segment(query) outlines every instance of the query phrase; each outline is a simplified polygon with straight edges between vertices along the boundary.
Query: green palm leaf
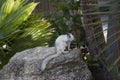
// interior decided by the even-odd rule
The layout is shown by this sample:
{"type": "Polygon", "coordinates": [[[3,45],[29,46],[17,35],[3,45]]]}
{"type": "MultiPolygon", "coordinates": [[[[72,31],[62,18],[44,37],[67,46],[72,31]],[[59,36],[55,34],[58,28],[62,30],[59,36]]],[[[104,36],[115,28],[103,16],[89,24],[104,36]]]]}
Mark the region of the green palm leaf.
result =
{"type": "Polygon", "coordinates": [[[26,4],[26,0],[0,0],[0,62],[2,62],[2,64],[0,64],[0,67],[6,64],[11,56],[16,53],[13,51],[17,51],[13,49],[11,45],[12,43],[15,39],[15,37],[20,37],[17,35],[21,35],[18,33],[21,33],[21,30],[23,33],[23,30],[20,29],[20,25],[23,25],[21,24],[27,20],[27,19],[31,14],[31,13],[36,6],[38,4],[33,2],[26,4]],[[9,53],[7,54],[4,53],[9,53]],[[7,47],[4,47],[5,46],[7,47]]]}
{"type": "Polygon", "coordinates": [[[19,8],[15,11],[12,13],[12,12],[9,14],[7,16],[2,22],[1,20],[0,31],[1,36],[2,36],[4,37],[0,37],[0,39],[1,39],[8,36],[8,34],[12,33],[13,31],[17,29],[22,22],[26,20],[33,10],[37,4],[38,3],[33,3],[33,2],[29,4],[19,8]]]}
{"type": "Polygon", "coordinates": [[[50,24],[47,20],[43,20],[41,17],[41,15],[33,14],[28,18],[28,20],[23,23],[24,24],[20,26],[20,31],[22,31],[17,33],[19,34],[11,38],[12,44],[11,46],[14,51],[16,52],[21,51],[26,49],[31,48],[38,46],[44,46],[49,44],[49,40],[51,39],[52,33],[54,30],[51,28],[49,28],[50,24]],[[18,45],[17,46],[17,47],[14,46],[18,45]]]}

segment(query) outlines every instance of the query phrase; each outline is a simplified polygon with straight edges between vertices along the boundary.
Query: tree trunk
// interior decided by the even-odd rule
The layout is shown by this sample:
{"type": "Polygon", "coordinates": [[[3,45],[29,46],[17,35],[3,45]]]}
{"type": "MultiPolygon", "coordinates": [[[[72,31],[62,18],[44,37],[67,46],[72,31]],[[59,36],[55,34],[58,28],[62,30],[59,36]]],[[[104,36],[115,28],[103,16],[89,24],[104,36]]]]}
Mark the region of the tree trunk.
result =
{"type": "Polygon", "coordinates": [[[99,59],[103,66],[103,67],[99,69],[100,68],[95,68],[96,71],[93,71],[93,75],[98,77],[96,77],[96,80],[112,80],[114,79],[110,77],[111,75],[108,71],[107,73],[106,67],[107,69],[107,64],[105,63],[108,63],[104,61],[106,60],[104,60],[107,55],[106,56],[106,51],[105,49],[106,45],[103,33],[101,21],[99,15],[95,14],[91,14],[91,13],[98,12],[98,9],[100,9],[96,6],[90,6],[87,4],[98,4],[97,0],[81,0],[81,4],[83,15],[83,25],[86,33],[88,45],[89,50],[92,58],[94,58],[94,56],[98,54],[100,56],[99,58],[101,59],[99,59]],[[97,22],[98,22],[98,24],[93,24],[97,22]]]}
{"type": "Polygon", "coordinates": [[[94,6],[88,6],[88,4],[97,4],[97,1],[95,0],[81,0],[81,4],[83,15],[83,25],[86,32],[87,40],[89,45],[88,46],[90,50],[90,52],[92,55],[96,55],[96,54],[100,53],[101,50],[103,50],[106,44],[105,45],[105,41],[102,28],[102,24],[101,23],[99,24],[92,25],[96,22],[101,22],[100,17],[98,15],[94,14],[89,14],[93,12],[97,12],[97,10],[99,9],[94,6]]]}
{"type": "Polygon", "coordinates": [[[107,48],[109,58],[108,59],[108,63],[111,67],[112,66],[114,67],[110,69],[112,70],[110,70],[113,74],[114,79],[116,80],[120,80],[118,67],[117,63],[114,65],[111,64],[115,63],[116,59],[118,59],[120,54],[120,26],[119,28],[120,22],[119,23],[120,14],[119,16],[120,13],[118,13],[119,8],[118,5],[117,1],[115,3],[111,3],[114,4],[114,5],[110,7],[110,11],[112,11],[112,12],[109,16],[108,32],[108,37],[107,41],[108,49],[107,48]]]}

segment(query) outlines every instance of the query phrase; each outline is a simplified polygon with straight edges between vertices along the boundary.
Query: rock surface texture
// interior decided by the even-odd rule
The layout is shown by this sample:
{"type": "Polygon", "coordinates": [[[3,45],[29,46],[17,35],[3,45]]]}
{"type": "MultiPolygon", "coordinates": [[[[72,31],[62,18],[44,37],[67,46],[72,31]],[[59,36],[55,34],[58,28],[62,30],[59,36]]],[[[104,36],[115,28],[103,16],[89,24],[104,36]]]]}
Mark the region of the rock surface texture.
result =
{"type": "Polygon", "coordinates": [[[91,73],[88,68],[86,64],[80,57],[81,52],[80,51],[79,49],[74,49],[67,53],[63,53],[59,56],[49,61],[45,70],[45,71],[42,72],[40,69],[41,64],[44,59],[50,55],[56,53],[54,47],[35,47],[37,48],[30,49],[20,52],[16,53],[10,60],[8,64],[4,66],[2,70],[0,72],[0,80],[92,80],[91,77],[91,73]]]}

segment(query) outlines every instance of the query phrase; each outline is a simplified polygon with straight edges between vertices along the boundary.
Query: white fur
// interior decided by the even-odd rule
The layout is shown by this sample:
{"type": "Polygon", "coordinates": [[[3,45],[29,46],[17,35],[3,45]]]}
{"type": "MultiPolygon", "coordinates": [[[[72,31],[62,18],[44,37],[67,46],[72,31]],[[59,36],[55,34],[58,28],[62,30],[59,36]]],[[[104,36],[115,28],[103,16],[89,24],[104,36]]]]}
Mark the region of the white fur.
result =
{"type": "Polygon", "coordinates": [[[73,40],[74,40],[74,36],[70,33],[69,34],[64,35],[60,35],[56,40],[55,43],[55,48],[57,52],[57,53],[50,56],[43,60],[41,67],[41,70],[44,71],[48,62],[49,61],[53,58],[58,56],[62,53],[65,53],[66,46],[67,47],[69,51],[70,49],[70,45],[73,40]]]}

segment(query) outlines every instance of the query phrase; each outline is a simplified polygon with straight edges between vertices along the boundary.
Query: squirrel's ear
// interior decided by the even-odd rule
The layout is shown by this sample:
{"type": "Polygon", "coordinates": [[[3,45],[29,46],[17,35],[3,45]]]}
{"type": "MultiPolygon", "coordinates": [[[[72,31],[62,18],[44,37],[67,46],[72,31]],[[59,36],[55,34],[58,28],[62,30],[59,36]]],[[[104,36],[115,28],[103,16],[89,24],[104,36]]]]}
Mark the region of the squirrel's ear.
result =
{"type": "Polygon", "coordinates": [[[70,33],[68,33],[67,36],[69,38],[71,38],[70,33]]]}

